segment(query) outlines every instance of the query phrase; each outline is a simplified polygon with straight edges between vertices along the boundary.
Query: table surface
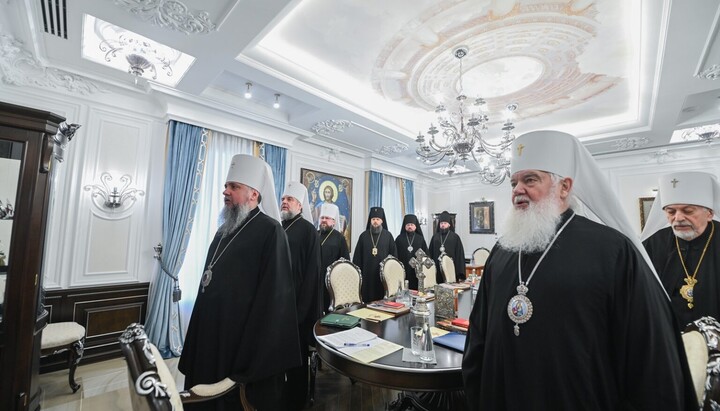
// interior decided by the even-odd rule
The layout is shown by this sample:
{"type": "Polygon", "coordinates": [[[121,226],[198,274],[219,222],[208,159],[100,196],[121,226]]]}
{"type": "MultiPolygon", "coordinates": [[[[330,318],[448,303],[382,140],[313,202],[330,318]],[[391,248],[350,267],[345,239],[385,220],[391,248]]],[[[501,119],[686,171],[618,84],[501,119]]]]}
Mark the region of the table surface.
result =
{"type": "MultiPolygon", "coordinates": [[[[402,361],[402,349],[368,364],[359,361],[335,349],[318,339],[317,350],[323,361],[338,372],[355,380],[370,384],[398,390],[423,391],[445,391],[462,389],[462,380],[461,369],[463,353],[438,345],[434,345],[437,364],[402,361]]],[[[410,326],[422,324],[422,320],[410,312],[378,323],[361,319],[361,327],[376,334],[381,338],[409,348],[410,344],[410,326]]],[[[468,290],[460,294],[459,303],[460,317],[468,318],[471,307],[471,292],[468,290]]],[[[314,330],[316,337],[342,331],[342,329],[323,326],[318,321],[315,325],[314,330]]],[[[435,325],[434,310],[434,302],[428,303],[431,313],[429,319],[430,325],[435,325]]],[[[356,310],[365,306],[355,306],[337,312],[347,312],[356,310]]]]}

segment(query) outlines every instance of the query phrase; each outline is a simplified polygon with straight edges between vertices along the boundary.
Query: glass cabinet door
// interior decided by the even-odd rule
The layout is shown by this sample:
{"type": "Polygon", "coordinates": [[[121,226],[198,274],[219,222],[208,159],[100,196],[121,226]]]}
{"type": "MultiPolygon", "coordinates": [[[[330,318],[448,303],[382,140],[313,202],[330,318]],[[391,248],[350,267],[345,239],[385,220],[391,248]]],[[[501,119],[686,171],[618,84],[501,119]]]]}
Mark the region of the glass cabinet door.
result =
{"type": "Polygon", "coordinates": [[[7,277],[9,267],[11,263],[10,247],[12,243],[12,231],[15,212],[15,208],[22,162],[23,148],[23,143],[16,142],[0,139],[0,321],[2,321],[3,312],[2,308],[5,300],[6,291],[5,288],[7,277]]]}

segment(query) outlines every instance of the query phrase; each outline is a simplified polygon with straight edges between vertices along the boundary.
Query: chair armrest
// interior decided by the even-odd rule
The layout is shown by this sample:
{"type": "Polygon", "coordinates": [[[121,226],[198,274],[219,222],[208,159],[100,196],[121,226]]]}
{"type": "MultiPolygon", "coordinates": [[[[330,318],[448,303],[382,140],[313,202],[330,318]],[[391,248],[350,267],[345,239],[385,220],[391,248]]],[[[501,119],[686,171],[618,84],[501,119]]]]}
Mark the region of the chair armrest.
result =
{"type": "Polygon", "coordinates": [[[226,379],[213,384],[199,384],[192,387],[188,390],[180,392],[180,396],[183,403],[191,403],[209,400],[222,396],[236,387],[237,383],[229,378],[224,378],[226,379]]]}

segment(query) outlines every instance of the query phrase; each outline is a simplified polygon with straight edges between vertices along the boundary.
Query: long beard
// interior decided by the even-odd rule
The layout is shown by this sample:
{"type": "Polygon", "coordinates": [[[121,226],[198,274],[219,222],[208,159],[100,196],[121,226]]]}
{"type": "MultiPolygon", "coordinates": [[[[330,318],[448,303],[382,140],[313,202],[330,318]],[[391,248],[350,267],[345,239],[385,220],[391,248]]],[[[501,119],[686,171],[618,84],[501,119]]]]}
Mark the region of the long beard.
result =
{"type": "Polygon", "coordinates": [[[551,241],[555,234],[562,217],[562,210],[556,191],[551,189],[551,194],[537,202],[530,202],[528,208],[524,210],[513,208],[504,223],[503,236],[498,240],[502,248],[513,252],[537,252],[545,249],[551,241]]]}
{"type": "Polygon", "coordinates": [[[371,233],[376,234],[382,233],[381,232],[383,228],[381,225],[376,227],[371,225],[370,229],[371,233]]]}
{"type": "Polygon", "coordinates": [[[299,212],[294,213],[291,211],[281,211],[280,213],[282,222],[283,221],[285,221],[294,219],[299,213],[299,212]]]}
{"type": "Polygon", "coordinates": [[[221,217],[222,223],[218,230],[224,238],[239,228],[247,217],[251,211],[250,207],[247,203],[242,205],[234,205],[231,207],[225,207],[222,212],[221,217]]]}

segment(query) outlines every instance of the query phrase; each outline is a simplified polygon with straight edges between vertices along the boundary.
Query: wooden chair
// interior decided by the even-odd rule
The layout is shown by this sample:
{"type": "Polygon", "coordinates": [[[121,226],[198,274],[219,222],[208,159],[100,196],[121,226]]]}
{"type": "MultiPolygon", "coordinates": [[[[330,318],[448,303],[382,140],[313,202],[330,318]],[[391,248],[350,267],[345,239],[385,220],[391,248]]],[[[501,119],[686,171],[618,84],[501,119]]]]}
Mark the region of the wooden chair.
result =
{"type": "Polygon", "coordinates": [[[439,255],[440,266],[440,270],[445,282],[448,283],[453,283],[457,282],[454,262],[452,258],[443,252],[439,255]]]}
{"type": "Polygon", "coordinates": [[[395,295],[399,284],[402,286],[404,284],[405,276],[405,271],[404,266],[395,256],[389,255],[380,262],[380,275],[383,285],[385,293],[385,297],[387,298],[395,295]]]}
{"type": "Polygon", "coordinates": [[[179,411],[184,409],[183,404],[213,400],[229,393],[239,386],[240,401],[244,410],[252,411],[256,410],[249,402],[246,397],[244,384],[240,384],[228,378],[213,384],[202,384],[194,386],[190,390],[178,392],[174,379],[156,347],[149,341],[142,325],[135,323],[129,325],[119,339],[121,351],[125,358],[128,366],[129,389],[133,411],[179,411]]]}
{"type": "Polygon", "coordinates": [[[474,266],[484,266],[487,259],[490,253],[488,249],[483,247],[479,247],[473,252],[472,257],[472,262],[474,266]]]}
{"type": "Polygon", "coordinates": [[[81,386],[75,382],[75,374],[78,364],[82,358],[84,350],[85,334],[85,328],[76,322],[61,322],[57,323],[50,323],[43,330],[41,340],[41,358],[69,351],[68,365],[69,373],[69,384],[74,394],[81,386]]]}
{"type": "Polygon", "coordinates": [[[714,409],[712,405],[720,402],[720,357],[720,348],[717,344],[720,339],[720,323],[712,317],[703,317],[687,325],[682,337],[687,358],[700,409],[714,409]]]}
{"type": "Polygon", "coordinates": [[[340,258],[328,267],[325,279],[327,289],[328,289],[331,299],[330,309],[333,311],[339,307],[348,307],[354,304],[362,304],[361,288],[362,280],[361,272],[360,268],[345,258],[340,258]]]}

